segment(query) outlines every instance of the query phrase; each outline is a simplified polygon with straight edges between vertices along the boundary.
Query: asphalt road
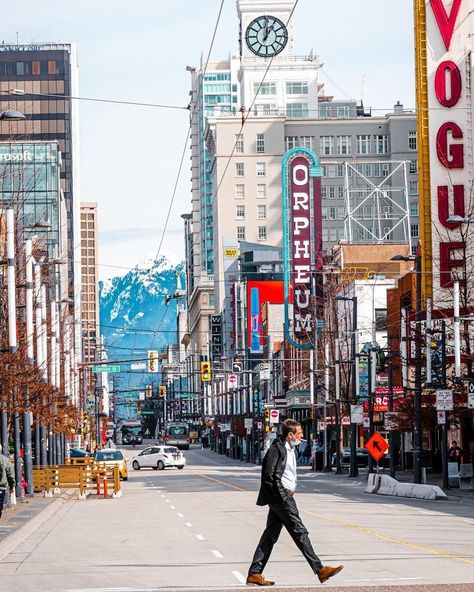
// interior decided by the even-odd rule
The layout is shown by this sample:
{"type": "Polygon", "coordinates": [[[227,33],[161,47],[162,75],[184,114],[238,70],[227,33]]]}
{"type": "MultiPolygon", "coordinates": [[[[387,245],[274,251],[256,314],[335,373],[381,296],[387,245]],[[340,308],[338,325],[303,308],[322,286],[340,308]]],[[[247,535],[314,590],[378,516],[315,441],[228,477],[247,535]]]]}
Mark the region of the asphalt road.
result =
{"type": "MultiPolygon", "coordinates": [[[[254,548],[265,524],[267,510],[254,505],[259,484],[259,468],[223,458],[208,450],[195,449],[186,453],[188,465],[182,472],[175,469],[131,471],[122,498],[79,500],[65,504],[58,513],[0,562],[0,591],[7,592],[136,592],[210,590],[237,590],[242,587],[254,548]]],[[[474,592],[474,504],[471,500],[426,502],[368,495],[363,492],[364,482],[343,476],[315,474],[303,467],[300,472],[296,499],[316,551],[325,564],[345,564],[344,571],[323,586],[335,591],[362,590],[417,592],[474,592]]],[[[282,533],[264,575],[277,582],[274,591],[322,589],[287,533],[282,533]]],[[[126,450],[130,458],[138,451],[126,450]]]]}

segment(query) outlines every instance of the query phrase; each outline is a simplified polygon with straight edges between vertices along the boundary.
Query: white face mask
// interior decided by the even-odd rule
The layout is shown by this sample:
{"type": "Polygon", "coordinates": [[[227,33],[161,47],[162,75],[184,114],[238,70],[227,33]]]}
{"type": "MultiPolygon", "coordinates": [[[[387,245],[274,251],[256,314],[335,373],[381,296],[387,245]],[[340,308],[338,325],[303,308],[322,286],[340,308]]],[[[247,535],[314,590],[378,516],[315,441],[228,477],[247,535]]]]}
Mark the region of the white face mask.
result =
{"type": "Polygon", "coordinates": [[[293,435],[294,437],[292,441],[292,445],[295,446],[299,446],[297,445],[301,444],[302,438],[298,439],[293,435]]]}

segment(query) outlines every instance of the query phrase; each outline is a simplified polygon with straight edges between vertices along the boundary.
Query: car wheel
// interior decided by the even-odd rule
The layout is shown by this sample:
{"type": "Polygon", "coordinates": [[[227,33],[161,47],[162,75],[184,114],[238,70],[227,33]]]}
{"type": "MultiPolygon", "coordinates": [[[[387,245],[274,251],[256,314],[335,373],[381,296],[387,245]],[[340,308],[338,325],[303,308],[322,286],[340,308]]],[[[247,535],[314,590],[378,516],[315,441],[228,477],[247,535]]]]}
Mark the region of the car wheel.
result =
{"type": "Polygon", "coordinates": [[[177,468],[181,470],[182,469],[185,467],[182,465],[181,466],[177,466],[177,468]]]}
{"type": "Polygon", "coordinates": [[[136,461],[133,461],[132,465],[133,469],[138,471],[141,468],[138,462],[138,461],[134,460],[136,461]]]}
{"type": "Polygon", "coordinates": [[[165,465],[164,465],[163,461],[159,460],[161,461],[158,461],[157,465],[157,469],[159,470],[163,470],[165,469],[165,465]]]}

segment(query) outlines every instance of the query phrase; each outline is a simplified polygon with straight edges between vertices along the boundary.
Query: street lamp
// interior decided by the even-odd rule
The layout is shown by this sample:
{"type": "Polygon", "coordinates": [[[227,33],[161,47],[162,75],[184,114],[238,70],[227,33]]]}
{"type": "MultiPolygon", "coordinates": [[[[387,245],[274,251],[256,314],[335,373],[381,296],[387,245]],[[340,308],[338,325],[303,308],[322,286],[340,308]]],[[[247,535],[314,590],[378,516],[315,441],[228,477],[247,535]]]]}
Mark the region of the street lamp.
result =
{"type": "MultiPolygon", "coordinates": [[[[357,320],[357,296],[352,297],[335,296],[334,301],[351,301],[353,305],[352,342],[352,360],[353,366],[352,389],[352,398],[353,404],[357,404],[357,386],[356,382],[357,372],[357,344],[356,346],[358,325],[357,320]]],[[[349,477],[358,477],[357,454],[357,424],[353,423],[351,418],[350,458],[350,466],[349,477]]]]}
{"type": "Polygon", "coordinates": [[[461,215],[452,215],[448,217],[447,222],[453,223],[468,224],[474,223],[474,220],[470,218],[459,216],[461,215]]]}
{"type": "Polygon", "coordinates": [[[8,109],[6,110],[0,114],[0,120],[5,121],[16,121],[25,120],[26,116],[22,113],[18,111],[12,109],[8,109]]]}
{"type": "Polygon", "coordinates": [[[422,436],[421,413],[421,404],[422,392],[421,388],[422,376],[421,357],[422,359],[421,334],[422,283],[422,263],[421,254],[419,252],[414,256],[410,256],[396,255],[391,258],[392,261],[415,261],[416,285],[415,330],[415,381],[414,404],[414,422],[413,445],[413,459],[414,483],[422,483],[422,477],[421,463],[422,459],[422,436]]]}

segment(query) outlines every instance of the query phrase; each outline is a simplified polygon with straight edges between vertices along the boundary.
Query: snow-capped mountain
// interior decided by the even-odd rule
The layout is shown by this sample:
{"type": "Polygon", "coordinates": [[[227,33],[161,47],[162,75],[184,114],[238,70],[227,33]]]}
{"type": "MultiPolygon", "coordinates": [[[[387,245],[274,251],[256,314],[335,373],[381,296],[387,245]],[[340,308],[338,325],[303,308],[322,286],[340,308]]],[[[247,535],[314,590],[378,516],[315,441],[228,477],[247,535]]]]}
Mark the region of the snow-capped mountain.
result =
{"type": "Polygon", "coordinates": [[[112,375],[118,379],[116,386],[122,391],[130,390],[130,398],[137,395],[137,390],[158,379],[158,375],[131,369],[129,360],[146,363],[148,349],[162,351],[170,343],[176,343],[176,311],[178,299],[173,299],[167,305],[164,297],[176,294],[178,274],[183,289],[183,264],[173,265],[167,257],[162,256],[158,259],[149,258],[137,264],[134,269],[123,276],[113,278],[99,284],[100,314],[101,333],[104,337],[106,350],[109,361],[121,366],[121,373],[112,375]]]}

